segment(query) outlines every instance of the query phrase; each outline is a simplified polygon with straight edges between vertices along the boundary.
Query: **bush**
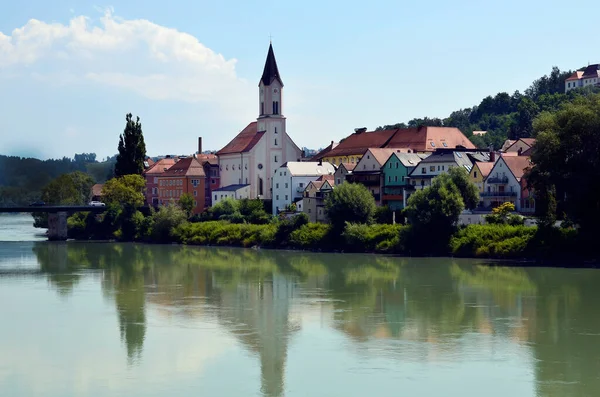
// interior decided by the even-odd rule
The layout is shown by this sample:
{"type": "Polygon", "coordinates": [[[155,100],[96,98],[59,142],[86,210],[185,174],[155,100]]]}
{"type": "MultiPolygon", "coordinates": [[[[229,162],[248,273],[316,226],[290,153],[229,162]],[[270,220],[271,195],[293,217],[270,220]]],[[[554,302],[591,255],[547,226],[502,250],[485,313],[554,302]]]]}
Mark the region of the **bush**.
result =
{"type": "Polygon", "coordinates": [[[71,216],[67,219],[68,237],[75,239],[88,239],[89,237],[86,233],[86,219],[88,213],[84,212],[79,212],[71,216]]]}
{"type": "Polygon", "coordinates": [[[344,230],[346,222],[357,223],[372,223],[376,209],[375,200],[367,188],[363,184],[345,182],[336,187],[326,199],[325,203],[328,217],[331,222],[332,227],[340,233],[344,230]]]}
{"type": "Polygon", "coordinates": [[[376,207],[375,215],[374,218],[375,218],[375,222],[379,224],[392,224],[393,220],[393,211],[387,206],[376,207]]]}
{"type": "Polygon", "coordinates": [[[536,234],[537,228],[521,226],[517,226],[493,224],[487,225],[469,225],[459,230],[450,240],[450,250],[453,255],[472,257],[516,258],[525,256],[533,239],[536,234]]]}
{"type": "Polygon", "coordinates": [[[356,224],[347,224],[343,235],[346,247],[349,251],[362,252],[393,252],[398,253],[404,251],[403,242],[403,238],[407,228],[406,226],[398,225],[376,224],[372,225],[356,224]]]}
{"type": "Polygon", "coordinates": [[[312,249],[325,248],[327,241],[327,236],[331,230],[331,226],[327,224],[315,223],[307,223],[292,232],[289,238],[290,245],[297,248],[308,249],[312,249]]]}
{"type": "Polygon", "coordinates": [[[173,233],[174,229],[187,222],[187,214],[178,206],[170,203],[169,205],[160,207],[158,211],[152,214],[152,230],[151,234],[153,242],[167,242],[172,241],[174,236],[173,233]]]}
{"type": "Polygon", "coordinates": [[[185,223],[180,225],[174,230],[173,235],[174,239],[184,244],[201,245],[223,245],[249,247],[257,245],[268,245],[273,239],[276,229],[275,225],[234,224],[222,221],[210,221],[199,223],[185,223]]]}
{"type": "Polygon", "coordinates": [[[296,230],[309,223],[309,219],[307,214],[301,213],[294,216],[290,218],[284,218],[280,220],[277,224],[277,231],[275,235],[275,245],[283,246],[287,246],[289,241],[290,236],[293,231],[296,230]]]}

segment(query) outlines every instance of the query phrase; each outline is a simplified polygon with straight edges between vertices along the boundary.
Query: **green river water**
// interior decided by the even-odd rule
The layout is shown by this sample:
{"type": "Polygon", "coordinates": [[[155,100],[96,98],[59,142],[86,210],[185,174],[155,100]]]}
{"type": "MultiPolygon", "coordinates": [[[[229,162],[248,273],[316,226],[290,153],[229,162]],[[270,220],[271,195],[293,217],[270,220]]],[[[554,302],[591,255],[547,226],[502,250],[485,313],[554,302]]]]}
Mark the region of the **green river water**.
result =
{"type": "Polygon", "coordinates": [[[600,271],[587,269],[531,268],[490,266],[483,261],[446,258],[418,259],[379,256],[109,243],[49,243],[32,228],[30,215],[0,216],[0,396],[128,396],[458,396],[462,397],[499,396],[600,396],[600,271]]]}

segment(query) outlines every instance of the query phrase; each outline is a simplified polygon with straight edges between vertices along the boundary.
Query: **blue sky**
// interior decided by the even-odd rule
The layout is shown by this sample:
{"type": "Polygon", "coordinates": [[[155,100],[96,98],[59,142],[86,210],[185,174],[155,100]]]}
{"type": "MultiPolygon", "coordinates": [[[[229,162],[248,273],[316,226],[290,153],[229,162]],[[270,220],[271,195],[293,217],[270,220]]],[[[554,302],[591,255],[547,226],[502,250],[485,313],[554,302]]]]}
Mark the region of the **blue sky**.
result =
{"type": "Polygon", "coordinates": [[[193,153],[198,136],[203,136],[204,149],[219,149],[257,116],[257,89],[271,34],[278,64],[285,86],[283,112],[287,118],[288,132],[298,145],[318,148],[352,133],[355,127],[369,127],[409,120],[415,117],[445,117],[453,110],[475,105],[486,95],[525,89],[535,79],[549,72],[553,65],[568,70],[600,61],[600,55],[588,38],[593,37],[596,20],[597,3],[585,0],[577,3],[577,12],[563,2],[530,0],[494,2],[459,0],[453,2],[381,1],[234,1],[126,0],[105,4],[84,0],[33,0],[4,4],[0,19],[0,154],[28,155],[43,158],[68,156],[82,152],[95,152],[101,157],[114,154],[127,111],[141,117],[149,155],[193,153]]]}

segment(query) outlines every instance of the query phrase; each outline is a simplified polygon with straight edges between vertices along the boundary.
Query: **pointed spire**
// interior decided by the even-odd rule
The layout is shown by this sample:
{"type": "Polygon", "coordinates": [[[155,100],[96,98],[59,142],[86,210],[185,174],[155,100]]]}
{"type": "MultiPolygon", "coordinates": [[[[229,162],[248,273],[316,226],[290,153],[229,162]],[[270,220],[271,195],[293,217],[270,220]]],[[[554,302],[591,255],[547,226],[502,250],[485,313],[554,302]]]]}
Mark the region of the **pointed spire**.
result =
{"type": "Polygon", "coordinates": [[[265,64],[263,73],[261,79],[264,85],[270,85],[273,81],[273,80],[277,79],[283,88],[283,83],[279,74],[279,73],[274,53],[273,48],[271,42],[270,44],[267,57],[265,64]]]}

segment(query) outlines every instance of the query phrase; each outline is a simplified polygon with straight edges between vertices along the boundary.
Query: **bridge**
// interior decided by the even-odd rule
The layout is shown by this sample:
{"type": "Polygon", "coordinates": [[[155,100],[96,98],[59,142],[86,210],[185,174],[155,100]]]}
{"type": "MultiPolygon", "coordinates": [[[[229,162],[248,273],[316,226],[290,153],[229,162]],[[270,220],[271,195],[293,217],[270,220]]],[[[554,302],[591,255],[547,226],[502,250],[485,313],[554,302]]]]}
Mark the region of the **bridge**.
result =
{"type": "Polygon", "coordinates": [[[70,206],[37,206],[15,207],[0,207],[0,213],[48,213],[48,239],[52,241],[59,240],[67,240],[67,220],[68,214],[79,212],[86,212],[101,213],[107,210],[107,206],[70,206]]]}

